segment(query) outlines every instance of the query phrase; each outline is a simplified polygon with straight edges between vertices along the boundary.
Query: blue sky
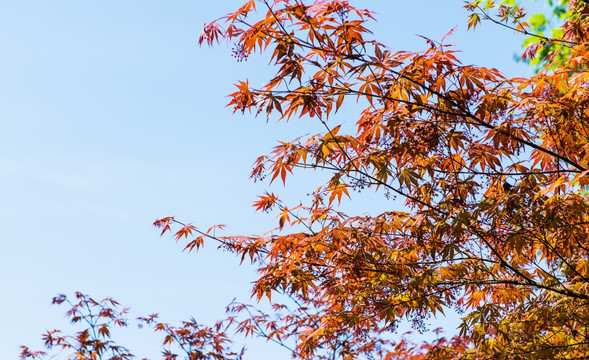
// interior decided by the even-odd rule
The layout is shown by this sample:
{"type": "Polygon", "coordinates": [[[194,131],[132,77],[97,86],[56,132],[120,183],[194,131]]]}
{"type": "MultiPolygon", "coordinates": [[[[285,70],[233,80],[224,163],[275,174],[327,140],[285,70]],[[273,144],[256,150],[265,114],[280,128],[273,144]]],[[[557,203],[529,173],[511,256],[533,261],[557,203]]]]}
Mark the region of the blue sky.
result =
{"type": "MultiPolygon", "coordinates": [[[[225,105],[233,83],[246,77],[259,82],[273,74],[264,59],[254,56],[240,64],[230,56],[230,47],[198,48],[197,39],[203,24],[237,8],[239,0],[211,1],[192,0],[158,1],[0,0],[0,222],[1,230],[0,273],[2,321],[0,328],[0,359],[16,359],[19,344],[40,347],[40,334],[47,328],[64,327],[63,309],[50,306],[50,299],[58,293],[85,292],[97,298],[111,296],[132,307],[131,317],[159,311],[163,319],[174,322],[193,316],[205,323],[223,317],[224,306],[236,297],[247,301],[254,270],[239,266],[234,256],[218,251],[215,244],[208,244],[200,254],[186,254],[168,237],[161,238],[151,224],[157,218],[170,215],[203,227],[221,223],[229,225],[228,232],[236,234],[263,233],[271,227],[272,216],[254,214],[251,204],[269,185],[250,181],[249,172],[255,157],[268,152],[278,139],[288,140],[309,132],[310,119],[277,124],[250,116],[232,115],[225,105]]],[[[376,11],[378,20],[372,27],[378,40],[397,50],[419,50],[426,46],[416,33],[438,39],[456,25],[457,33],[451,40],[462,52],[463,62],[496,67],[509,76],[530,75],[530,69],[511,60],[522,40],[511,32],[486,23],[476,32],[466,32],[466,15],[459,0],[380,1],[366,0],[360,4],[376,11]]],[[[159,346],[145,341],[146,331],[133,336],[134,329],[122,337],[136,354],[157,359],[159,346]]],[[[252,345],[252,354],[262,359],[289,358],[289,354],[274,345],[252,345]]],[[[273,192],[286,192],[293,198],[308,191],[299,184],[293,188],[273,185],[273,192]]],[[[354,118],[342,116],[334,121],[353,123],[354,118]]],[[[394,204],[382,202],[383,209],[394,204]]]]}

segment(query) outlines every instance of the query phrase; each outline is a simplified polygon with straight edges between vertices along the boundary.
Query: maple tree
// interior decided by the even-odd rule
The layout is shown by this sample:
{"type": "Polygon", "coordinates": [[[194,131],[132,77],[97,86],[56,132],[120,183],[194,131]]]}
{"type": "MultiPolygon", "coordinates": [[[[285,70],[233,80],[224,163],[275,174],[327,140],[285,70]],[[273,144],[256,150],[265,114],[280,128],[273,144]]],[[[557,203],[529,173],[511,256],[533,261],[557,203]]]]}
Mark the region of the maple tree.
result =
{"type": "MultiPolygon", "coordinates": [[[[221,358],[241,355],[225,350],[227,325],[246,335],[257,335],[285,346],[295,358],[473,359],[568,359],[589,357],[589,203],[583,189],[588,185],[589,147],[588,27],[589,3],[570,0],[568,20],[551,37],[535,33],[520,7],[486,1],[468,3],[470,29],[486,18],[536,40],[523,54],[529,58],[541,53],[543,70],[529,78],[507,78],[495,69],[462,64],[444,36],[440,42],[427,39],[427,49],[420,52],[393,51],[372,38],[367,26],[374,14],[341,0],[307,2],[299,0],[249,1],[236,11],[205,26],[199,42],[211,45],[225,40],[234,44],[233,55],[243,61],[258,51],[268,53],[278,72],[258,89],[243,81],[238,82],[228,104],[237,112],[260,113],[286,121],[302,117],[314,118],[326,130],[280,143],[270,154],[256,159],[252,174],[253,179],[288,182],[295,169],[320,170],[330,178],[303,202],[290,206],[273,193],[265,193],[254,204],[257,210],[277,213],[277,228],[259,236],[217,236],[214,227],[206,231],[167,216],[154,224],[186,242],[186,250],[196,250],[210,239],[260,268],[252,290],[255,299],[272,298],[272,294],[285,294],[293,302],[289,305],[273,302],[272,312],[257,312],[248,304],[233,304],[226,319],[197,340],[215,342],[215,354],[186,355],[190,358],[221,358]],[[453,309],[462,316],[457,335],[418,345],[394,335],[400,321],[409,320],[417,330],[425,328],[427,319],[453,309]],[[368,191],[405,200],[403,206],[377,214],[344,214],[339,203],[368,191]],[[336,112],[350,100],[363,107],[353,129],[337,123],[336,112]]],[[[49,344],[75,347],[86,342],[83,334],[69,340],[49,334],[49,344]]],[[[156,324],[175,341],[175,328],[156,324]]],[[[25,348],[22,358],[39,356],[25,348]]],[[[186,337],[197,331],[186,325],[186,337]]]]}

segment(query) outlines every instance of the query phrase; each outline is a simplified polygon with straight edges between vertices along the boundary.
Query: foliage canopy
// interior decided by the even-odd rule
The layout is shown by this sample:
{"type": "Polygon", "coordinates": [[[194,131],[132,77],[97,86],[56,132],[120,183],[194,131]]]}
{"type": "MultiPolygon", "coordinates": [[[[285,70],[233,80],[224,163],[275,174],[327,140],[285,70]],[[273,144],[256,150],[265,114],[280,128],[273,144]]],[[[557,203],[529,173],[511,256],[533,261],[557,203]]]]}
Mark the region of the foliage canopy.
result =
{"type": "MultiPolygon", "coordinates": [[[[236,11],[205,26],[199,42],[211,45],[226,40],[234,44],[233,55],[241,61],[258,52],[269,53],[277,71],[260,89],[240,80],[228,103],[235,111],[278,116],[283,121],[307,116],[321,123],[326,131],[279,144],[270,154],[257,159],[251,177],[286,182],[295,169],[322,170],[330,179],[314,191],[306,203],[288,205],[271,193],[263,194],[254,205],[260,211],[277,212],[277,228],[261,236],[218,236],[167,216],[154,224],[188,242],[185,249],[195,250],[211,238],[259,268],[259,276],[252,289],[256,299],[270,298],[274,292],[288,295],[296,305],[274,304],[272,314],[254,312],[249,305],[232,304],[229,318],[204,332],[186,322],[181,330],[157,324],[155,329],[167,332],[166,342],[179,344],[192,334],[205,345],[186,352],[188,359],[233,358],[242,355],[225,349],[227,325],[245,334],[262,336],[289,349],[294,358],[475,359],[564,359],[589,357],[589,203],[583,191],[589,180],[589,148],[588,25],[589,3],[570,0],[567,21],[549,37],[535,32],[538,27],[525,21],[523,10],[515,5],[478,1],[465,5],[470,12],[469,27],[476,27],[482,19],[490,19],[539,41],[523,55],[530,57],[540,52],[543,69],[531,78],[507,78],[495,69],[461,64],[452,46],[427,39],[428,48],[421,52],[394,51],[370,37],[367,25],[374,15],[343,0],[306,1],[296,0],[250,0],[236,11]],[[424,320],[451,308],[463,315],[458,334],[450,339],[441,337],[432,343],[413,344],[393,335],[401,319],[408,319],[418,329],[424,326],[424,320]],[[354,198],[355,192],[372,190],[404,199],[404,208],[374,215],[342,213],[337,205],[344,198],[354,198]],[[351,133],[335,123],[337,111],[350,100],[364,107],[351,133]]],[[[66,344],[49,333],[47,343],[52,346],[66,344]]],[[[24,348],[23,358],[41,356],[24,348]]],[[[100,358],[87,352],[76,358],[100,358]]],[[[142,319],[151,324],[155,318],[142,319]]]]}

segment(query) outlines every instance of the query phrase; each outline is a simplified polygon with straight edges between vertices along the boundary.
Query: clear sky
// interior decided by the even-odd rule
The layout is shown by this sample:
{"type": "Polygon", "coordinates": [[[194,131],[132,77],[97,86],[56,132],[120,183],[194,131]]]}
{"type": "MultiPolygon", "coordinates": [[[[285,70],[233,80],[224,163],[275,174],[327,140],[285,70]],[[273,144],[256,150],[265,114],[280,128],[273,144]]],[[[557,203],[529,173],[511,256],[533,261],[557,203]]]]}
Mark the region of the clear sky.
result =
{"type": "MultiPolygon", "coordinates": [[[[237,63],[230,55],[230,47],[198,48],[197,41],[203,24],[237,8],[241,0],[205,1],[108,0],[94,1],[70,0],[0,0],[0,244],[0,310],[0,359],[16,359],[20,344],[40,348],[40,334],[47,328],[62,328],[64,309],[49,305],[56,293],[85,292],[97,298],[111,296],[131,307],[133,317],[159,311],[161,318],[174,323],[192,316],[207,324],[224,316],[224,307],[234,296],[246,302],[254,270],[239,266],[234,256],[218,251],[215,244],[207,244],[203,252],[187,255],[170,237],[161,237],[151,224],[157,218],[171,215],[204,228],[221,223],[229,225],[227,233],[262,233],[269,229],[272,217],[253,213],[252,201],[269,186],[248,179],[251,165],[257,156],[268,152],[278,139],[289,140],[308,132],[309,120],[284,124],[250,116],[232,115],[225,97],[238,79],[263,79],[273,75],[265,60],[252,56],[247,62],[237,63]]],[[[427,46],[416,33],[438,39],[456,25],[457,33],[451,40],[462,52],[463,62],[495,67],[512,76],[530,74],[529,68],[512,60],[522,40],[508,31],[487,23],[475,32],[467,32],[463,0],[431,0],[399,1],[367,0],[354,2],[377,11],[378,22],[372,25],[376,38],[396,50],[419,50],[427,46]]],[[[148,331],[132,328],[124,344],[138,355],[158,358],[158,346],[145,340],[148,331]]],[[[252,359],[288,359],[290,355],[275,345],[253,346],[252,359]]],[[[351,122],[355,119],[343,117],[334,121],[351,122]]],[[[284,192],[281,186],[273,186],[273,191],[284,192]]]]}

